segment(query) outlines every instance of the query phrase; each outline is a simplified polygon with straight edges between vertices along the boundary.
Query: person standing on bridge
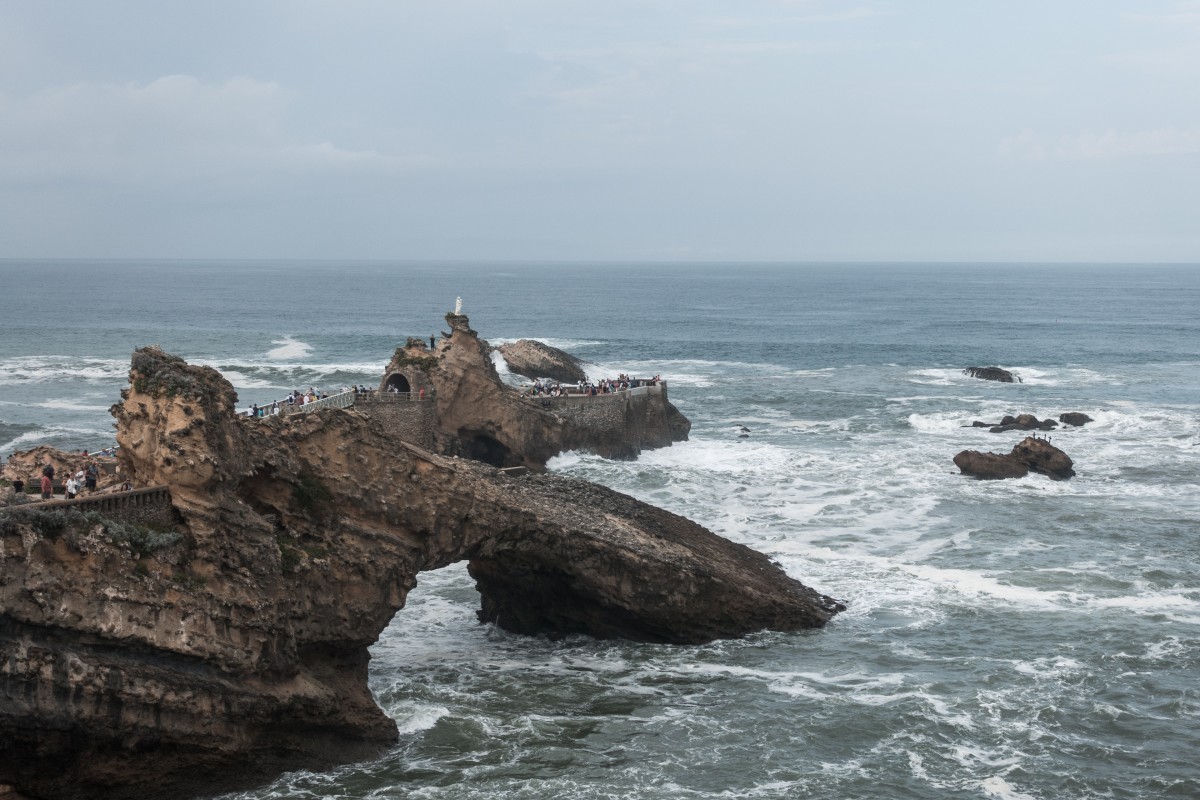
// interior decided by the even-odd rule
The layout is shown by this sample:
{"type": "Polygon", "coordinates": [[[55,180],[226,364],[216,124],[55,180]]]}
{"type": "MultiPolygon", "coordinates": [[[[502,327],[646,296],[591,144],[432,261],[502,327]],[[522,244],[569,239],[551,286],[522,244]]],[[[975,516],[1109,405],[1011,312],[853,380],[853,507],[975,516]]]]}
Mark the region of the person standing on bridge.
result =
{"type": "Polygon", "coordinates": [[[52,480],[49,474],[43,472],[41,479],[41,495],[43,500],[49,500],[52,498],[53,490],[52,480]]]}
{"type": "Polygon", "coordinates": [[[66,500],[72,500],[76,498],[79,490],[79,483],[73,475],[68,478],[64,486],[66,500]]]}

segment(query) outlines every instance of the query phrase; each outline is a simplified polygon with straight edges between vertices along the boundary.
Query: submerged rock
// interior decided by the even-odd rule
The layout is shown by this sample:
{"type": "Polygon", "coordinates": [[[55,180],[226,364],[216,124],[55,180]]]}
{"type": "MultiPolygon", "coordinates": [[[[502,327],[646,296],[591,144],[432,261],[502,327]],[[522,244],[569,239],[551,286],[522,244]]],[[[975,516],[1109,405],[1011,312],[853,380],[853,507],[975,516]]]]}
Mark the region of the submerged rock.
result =
{"type": "Polygon", "coordinates": [[[996,366],[988,367],[982,367],[972,366],[964,369],[963,373],[969,376],[982,379],[1008,383],[1021,382],[1020,377],[1009,371],[996,366]]]}
{"type": "MultiPolygon", "coordinates": [[[[0,524],[0,782],[39,798],[179,798],[233,790],[295,768],[316,769],[377,755],[397,741],[396,725],[376,705],[367,684],[369,647],[404,603],[420,572],[465,560],[481,594],[480,618],[519,633],[572,634],[691,644],[767,630],[791,631],[824,626],[843,606],[795,580],[761,553],[721,538],[695,523],[611,490],[550,474],[513,475],[476,461],[440,456],[396,439],[380,419],[355,408],[257,420],[236,416],[234,388],[216,372],[151,348],[134,353],[130,387],[114,408],[122,469],[138,486],[165,485],[180,523],[175,547],[137,555],[98,527],[51,536],[26,523],[0,524]]],[[[452,349],[467,351],[466,323],[453,334],[452,349]]],[[[452,370],[443,342],[440,369],[452,370]]]]}
{"type": "Polygon", "coordinates": [[[1022,414],[1017,416],[1006,415],[998,423],[990,423],[976,420],[972,423],[971,427],[987,427],[991,433],[1005,432],[1013,430],[1037,430],[1048,431],[1057,428],[1058,423],[1050,419],[1040,420],[1033,414],[1022,414]]]}
{"type": "Polygon", "coordinates": [[[1074,476],[1073,462],[1063,451],[1043,439],[1027,437],[1015,446],[1009,454],[984,453],[977,451],[963,451],[954,456],[954,462],[962,474],[979,479],[998,479],[1023,477],[1030,471],[1046,475],[1053,480],[1062,480],[1074,476]]]}

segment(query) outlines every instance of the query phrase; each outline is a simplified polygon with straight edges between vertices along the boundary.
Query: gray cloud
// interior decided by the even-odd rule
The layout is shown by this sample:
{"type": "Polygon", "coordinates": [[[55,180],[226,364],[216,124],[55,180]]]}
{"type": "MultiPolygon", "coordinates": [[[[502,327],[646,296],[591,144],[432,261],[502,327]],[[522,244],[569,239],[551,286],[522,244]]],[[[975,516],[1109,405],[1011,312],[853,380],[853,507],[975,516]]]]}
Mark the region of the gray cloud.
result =
{"type": "Polygon", "coordinates": [[[104,4],[68,0],[52,4],[4,4],[0,14],[0,255],[453,258],[985,259],[1026,258],[1200,260],[1200,231],[1177,214],[1200,175],[1195,80],[1200,33],[1188,23],[1195,4],[1071,0],[1032,12],[976,4],[752,0],[732,6],[707,0],[592,3],[552,0],[327,3],[314,0],[186,5],[120,0],[104,4]]]}

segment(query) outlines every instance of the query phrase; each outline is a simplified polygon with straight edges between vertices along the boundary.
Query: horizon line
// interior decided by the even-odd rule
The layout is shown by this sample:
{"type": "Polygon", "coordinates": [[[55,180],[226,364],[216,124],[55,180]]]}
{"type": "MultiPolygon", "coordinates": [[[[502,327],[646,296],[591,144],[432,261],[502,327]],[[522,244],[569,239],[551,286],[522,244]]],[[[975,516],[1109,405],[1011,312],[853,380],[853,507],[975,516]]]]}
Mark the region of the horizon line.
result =
{"type": "Polygon", "coordinates": [[[0,256],[0,264],[39,262],[213,263],[230,262],[273,263],[296,262],[317,264],[340,263],[415,265],[430,264],[532,266],[569,265],[714,265],[812,266],[831,265],[916,265],[981,266],[993,265],[1016,266],[1200,266],[1200,260],[1137,261],[1123,260],[1049,260],[1033,259],[1011,260],[923,259],[878,260],[874,259],[574,259],[524,259],[347,257],[252,257],[232,256],[210,257],[160,256],[125,257],[117,256],[94,257],[72,256],[0,256]]]}

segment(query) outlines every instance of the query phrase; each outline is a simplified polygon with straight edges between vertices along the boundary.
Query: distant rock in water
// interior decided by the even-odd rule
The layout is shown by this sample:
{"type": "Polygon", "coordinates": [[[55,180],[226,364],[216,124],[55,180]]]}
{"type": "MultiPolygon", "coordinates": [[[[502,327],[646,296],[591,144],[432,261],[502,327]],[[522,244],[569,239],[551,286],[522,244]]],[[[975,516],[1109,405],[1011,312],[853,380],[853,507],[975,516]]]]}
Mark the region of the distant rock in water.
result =
{"type": "Polygon", "coordinates": [[[953,460],[963,474],[974,478],[988,480],[1023,477],[1031,471],[1049,476],[1052,480],[1062,480],[1074,476],[1073,461],[1061,450],[1043,439],[1028,437],[1015,446],[1009,454],[985,453],[977,451],[963,451],[957,454],[953,460]]]}
{"type": "Polygon", "coordinates": [[[963,373],[969,376],[982,379],[1008,383],[1021,382],[1021,378],[1006,370],[995,366],[991,367],[981,367],[973,366],[964,369],[963,373]]]}
{"type": "MultiPolygon", "coordinates": [[[[1033,414],[1023,414],[1015,416],[1006,415],[998,422],[973,421],[969,427],[989,428],[990,432],[995,433],[1004,432],[1012,430],[1036,430],[1047,431],[1054,430],[1058,427],[1058,423],[1048,417],[1041,421],[1033,414]]],[[[1088,415],[1078,412],[1068,412],[1059,415],[1058,420],[1065,424],[1078,427],[1094,420],[1088,415]]]]}
{"type": "Polygon", "coordinates": [[[502,345],[495,348],[500,352],[511,371],[531,379],[546,378],[565,383],[575,383],[586,380],[587,376],[582,367],[582,361],[566,352],[535,340],[522,339],[515,342],[502,345]]]}
{"type": "Polygon", "coordinates": [[[1012,430],[1037,430],[1048,431],[1057,428],[1058,423],[1050,419],[1040,420],[1033,414],[1022,414],[1017,416],[1006,415],[997,423],[990,423],[976,420],[972,423],[971,427],[987,427],[991,433],[1005,432],[1012,430]]]}

